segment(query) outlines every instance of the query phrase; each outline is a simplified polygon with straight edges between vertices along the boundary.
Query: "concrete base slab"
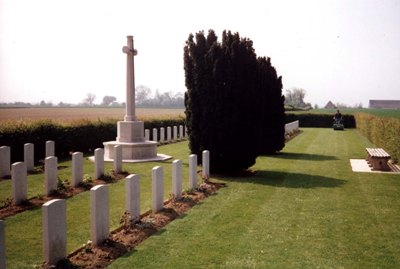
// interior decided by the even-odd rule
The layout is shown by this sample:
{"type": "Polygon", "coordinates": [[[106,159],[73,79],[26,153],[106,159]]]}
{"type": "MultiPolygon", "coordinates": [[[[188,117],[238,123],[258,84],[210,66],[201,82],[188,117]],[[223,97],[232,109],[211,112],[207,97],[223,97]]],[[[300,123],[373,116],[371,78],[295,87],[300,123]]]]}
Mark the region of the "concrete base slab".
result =
{"type": "MultiPolygon", "coordinates": [[[[122,162],[127,163],[136,163],[147,162],[164,161],[172,158],[173,157],[165,154],[157,154],[157,156],[152,158],[136,159],[123,159],[122,162]]],[[[104,161],[107,162],[112,162],[115,160],[108,158],[104,158],[104,161]]],[[[92,156],[88,159],[93,162],[94,162],[94,156],[92,156]]]]}
{"type": "Polygon", "coordinates": [[[398,174],[400,174],[400,169],[397,165],[389,163],[388,164],[391,169],[391,171],[374,171],[368,164],[366,160],[362,159],[350,159],[350,162],[352,169],[353,172],[360,172],[379,173],[398,174]]]}

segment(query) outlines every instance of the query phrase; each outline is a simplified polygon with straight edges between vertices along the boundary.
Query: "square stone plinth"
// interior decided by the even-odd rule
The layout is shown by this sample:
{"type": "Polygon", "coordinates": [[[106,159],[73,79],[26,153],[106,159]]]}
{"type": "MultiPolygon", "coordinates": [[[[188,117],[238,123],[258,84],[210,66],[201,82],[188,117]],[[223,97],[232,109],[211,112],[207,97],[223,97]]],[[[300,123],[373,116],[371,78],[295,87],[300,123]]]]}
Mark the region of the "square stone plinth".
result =
{"type": "Polygon", "coordinates": [[[144,122],[142,121],[119,121],[117,124],[117,135],[118,135],[116,139],[118,142],[125,142],[129,143],[138,142],[143,142],[145,141],[144,136],[144,122]]]}
{"type": "Polygon", "coordinates": [[[171,158],[171,156],[163,154],[157,154],[157,142],[152,141],[148,141],[133,143],[126,143],[115,141],[103,142],[105,152],[104,157],[104,161],[111,162],[114,160],[114,150],[115,152],[114,146],[119,145],[122,147],[122,161],[125,162],[132,162],[132,163],[136,162],[159,161],[163,161],[171,158]]]}

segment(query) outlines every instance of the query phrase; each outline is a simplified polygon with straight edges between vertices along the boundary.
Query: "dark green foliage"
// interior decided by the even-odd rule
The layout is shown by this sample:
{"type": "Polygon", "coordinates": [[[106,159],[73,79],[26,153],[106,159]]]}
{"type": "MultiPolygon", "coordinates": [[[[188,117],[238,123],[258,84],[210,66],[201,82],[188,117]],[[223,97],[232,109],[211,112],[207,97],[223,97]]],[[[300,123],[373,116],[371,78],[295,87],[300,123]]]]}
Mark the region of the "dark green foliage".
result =
{"type": "MultiPolygon", "coordinates": [[[[287,113],[285,121],[287,123],[299,120],[299,127],[312,127],[327,128],[331,128],[333,124],[333,114],[325,114],[305,113],[287,113]]],[[[343,117],[344,128],[356,128],[356,122],[354,116],[350,114],[344,114],[343,117]]]]}
{"type": "Polygon", "coordinates": [[[284,147],[284,116],[283,99],[281,91],[282,85],[281,80],[277,77],[275,69],[271,65],[269,59],[256,57],[252,41],[246,38],[240,38],[239,34],[223,31],[222,42],[218,42],[214,31],[209,30],[207,37],[201,32],[189,36],[184,49],[184,63],[186,86],[188,90],[185,94],[185,112],[191,152],[198,155],[201,163],[201,152],[206,149],[210,151],[212,163],[211,170],[215,172],[236,172],[246,169],[254,164],[258,155],[269,152],[276,152],[284,147]]]}
{"type": "Polygon", "coordinates": [[[260,110],[260,117],[261,121],[259,131],[260,136],[259,141],[260,141],[259,146],[260,154],[271,154],[281,150],[285,144],[284,138],[285,130],[284,131],[285,121],[284,96],[282,94],[282,84],[281,77],[278,77],[275,68],[271,65],[270,58],[267,59],[264,57],[258,59],[261,74],[259,76],[259,80],[261,84],[258,92],[257,99],[261,101],[261,104],[257,106],[260,110]]]}
{"type": "MultiPolygon", "coordinates": [[[[68,125],[64,125],[48,120],[46,121],[40,121],[32,123],[21,123],[17,125],[11,125],[1,126],[0,131],[0,146],[7,146],[11,147],[11,162],[23,161],[23,147],[25,143],[34,143],[34,157],[36,163],[44,159],[45,151],[45,145],[46,141],[51,140],[55,141],[55,153],[58,158],[65,158],[70,156],[72,152],[80,151],[86,153],[94,151],[97,148],[103,148],[103,142],[115,140],[117,135],[117,120],[101,121],[82,121],[78,123],[68,125]]],[[[145,122],[145,128],[150,129],[177,125],[184,125],[184,119],[171,119],[169,120],[151,120],[145,122]]]]}

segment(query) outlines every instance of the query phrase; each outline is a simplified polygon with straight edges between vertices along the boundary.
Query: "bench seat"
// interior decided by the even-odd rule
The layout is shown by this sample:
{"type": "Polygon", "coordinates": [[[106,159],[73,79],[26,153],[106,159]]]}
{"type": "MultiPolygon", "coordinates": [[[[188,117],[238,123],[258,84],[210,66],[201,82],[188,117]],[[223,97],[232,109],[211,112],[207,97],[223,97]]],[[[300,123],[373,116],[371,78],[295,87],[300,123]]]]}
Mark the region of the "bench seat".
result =
{"type": "Polygon", "coordinates": [[[367,154],[368,152],[367,161],[370,167],[372,167],[372,170],[386,171],[390,171],[391,169],[388,164],[388,162],[391,157],[384,149],[380,148],[366,148],[367,154]]]}

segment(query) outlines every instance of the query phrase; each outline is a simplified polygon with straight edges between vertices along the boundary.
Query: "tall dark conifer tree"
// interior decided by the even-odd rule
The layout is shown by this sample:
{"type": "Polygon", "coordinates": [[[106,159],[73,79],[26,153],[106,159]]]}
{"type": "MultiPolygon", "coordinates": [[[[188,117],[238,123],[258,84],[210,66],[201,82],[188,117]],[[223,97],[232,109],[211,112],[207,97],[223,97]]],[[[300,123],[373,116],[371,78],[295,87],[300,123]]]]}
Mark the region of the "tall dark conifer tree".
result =
{"type": "Polygon", "coordinates": [[[210,150],[212,163],[211,170],[221,172],[236,172],[246,169],[254,164],[257,156],[262,153],[279,150],[282,148],[278,138],[280,131],[272,131],[271,128],[276,128],[284,119],[279,106],[284,104],[281,99],[281,79],[277,78],[275,69],[271,65],[269,59],[257,58],[252,41],[246,38],[240,38],[239,34],[223,31],[222,42],[219,43],[214,31],[210,30],[206,38],[203,31],[194,35],[190,35],[184,48],[184,65],[186,86],[188,90],[185,94],[186,118],[189,136],[189,145],[192,153],[197,154],[201,159],[201,152],[205,149],[210,150]],[[283,119],[274,119],[281,116],[283,119]]]}

